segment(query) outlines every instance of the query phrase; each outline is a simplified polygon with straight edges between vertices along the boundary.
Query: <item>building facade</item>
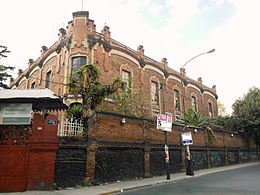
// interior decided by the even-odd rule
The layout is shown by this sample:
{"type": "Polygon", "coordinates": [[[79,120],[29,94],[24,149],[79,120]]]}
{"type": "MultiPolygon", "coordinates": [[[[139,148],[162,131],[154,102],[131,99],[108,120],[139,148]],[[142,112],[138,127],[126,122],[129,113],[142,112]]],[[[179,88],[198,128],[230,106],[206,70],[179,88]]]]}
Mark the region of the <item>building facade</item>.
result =
{"type": "Polygon", "coordinates": [[[10,87],[21,89],[48,88],[56,94],[64,98],[66,104],[70,105],[74,102],[79,100],[69,94],[65,84],[67,83],[70,75],[78,70],[80,66],[89,63],[96,64],[100,70],[100,81],[105,84],[110,83],[113,78],[120,77],[128,83],[128,87],[131,88],[132,93],[142,91],[146,98],[150,115],[155,116],[159,113],[169,112],[174,114],[175,118],[180,115],[189,108],[200,112],[210,117],[215,117],[218,115],[217,108],[217,100],[216,87],[208,87],[202,84],[202,79],[194,80],[188,77],[183,68],[179,72],[169,67],[165,57],[160,63],[144,55],[144,47],[140,45],[134,50],[112,39],[110,30],[108,26],[104,26],[101,33],[96,32],[96,26],[93,20],[89,19],[89,11],[82,11],[73,13],[73,20],[69,22],[66,30],[62,28],[59,30],[58,39],[50,48],[42,46],[40,57],[36,60],[30,59],[26,70],[19,70],[17,78],[10,83],[10,87]]]}

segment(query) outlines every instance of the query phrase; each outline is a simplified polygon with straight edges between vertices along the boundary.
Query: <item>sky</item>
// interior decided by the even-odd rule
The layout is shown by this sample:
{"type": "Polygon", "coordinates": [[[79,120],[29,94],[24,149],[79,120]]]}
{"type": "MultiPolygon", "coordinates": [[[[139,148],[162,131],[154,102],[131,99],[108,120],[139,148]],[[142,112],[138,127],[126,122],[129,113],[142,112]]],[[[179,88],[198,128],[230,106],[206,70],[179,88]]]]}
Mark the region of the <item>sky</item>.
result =
{"type": "Polygon", "coordinates": [[[61,27],[66,28],[68,22],[72,20],[72,13],[76,11],[89,11],[89,17],[95,21],[97,31],[100,32],[105,24],[110,27],[111,37],[133,49],[137,49],[138,45],[144,45],[145,55],[160,62],[163,57],[167,58],[168,65],[175,70],[179,71],[182,66],[193,57],[213,49],[215,52],[199,56],[188,63],[185,67],[187,75],[195,80],[201,76],[204,84],[209,87],[217,85],[218,100],[225,105],[227,113],[232,113],[232,104],[239,98],[246,94],[251,87],[260,87],[260,68],[259,47],[260,43],[259,0],[108,0],[15,0],[1,1],[0,12],[1,23],[0,30],[0,45],[7,46],[11,52],[7,58],[0,59],[0,64],[16,66],[16,73],[20,69],[26,69],[30,58],[36,60],[40,55],[41,46],[50,47],[58,38],[58,31],[61,27]]]}

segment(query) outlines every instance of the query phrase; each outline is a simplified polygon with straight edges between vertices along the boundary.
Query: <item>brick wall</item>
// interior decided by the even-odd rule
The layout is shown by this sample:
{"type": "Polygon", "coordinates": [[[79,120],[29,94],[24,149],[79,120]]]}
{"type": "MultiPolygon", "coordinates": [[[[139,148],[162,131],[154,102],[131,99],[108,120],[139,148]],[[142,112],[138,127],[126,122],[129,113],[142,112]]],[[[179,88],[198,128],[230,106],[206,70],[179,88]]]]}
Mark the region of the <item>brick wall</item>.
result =
{"type": "Polygon", "coordinates": [[[70,139],[60,138],[60,145],[55,162],[55,178],[54,180],[56,188],[75,187],[78,185],[83,185],[85,180],[86,168],[86,152],[87,144],[83,141],[76,138],[72,139],[70,139]]]}
{"type": "MultiPolygon", "coordinates": [[[[97,113],[90,123],[88,133],[90,144],[93,149],[91,151],[91,159],[87,160],[92,163],[86,165],[89,172],[87,171],[88,179],[96,182],[105,181],[112,181],[136,177],[142,177],[146,175],[161,175],[166,174],[164,156],[165,133],[160,130],[156,130],[156,121],[144,121],[137,118],[129,117],[120,114],[104,113],[97,113]],[[117,166],[121,169],[127,171],[127,173],[114,172],[117,166]],[[134,155],[142,160],[135,161],[131,160],[134,155]],[[126,123],[122,124],[121,121],[124,116],[126,123]],[[127,164],[132,162],[136,165],[133,167],[127,164]],[[137,172],[141,174],[133,174],[137,172]]],[[[215,141],[211,144],[205,130],[198,128],[196,134],[193,128],[189,128],[185,131],[192,131],[193,145],[190,146],[191,154],[195,169],[207,168],[239,163],[258,159],[258,150],[255,144],[252,144],[249,152],[246,142],[236,133],[219,131],[215,131],[215,141]]],[[[167,133],[170,156],[171,173],[183,171],[185,167],[185,148],[181,143],[181,132],[183,132],[183,127],[174,125],[172,131],[167,133]]]]}
{"type": "Polygon", "coordinates": [[[50,115],[45,118],[39,114],[34,114],[33,119],[32,133],[32,137],[30,141],[30,152],[28,166],[28,171],[27,190],[48,190],[53,189],[56,152],[58,148],[57,129],[58,122],[56,116],[50,115]],[[56,124],[48,124],[48,120],[56,121],[56,124]]]}

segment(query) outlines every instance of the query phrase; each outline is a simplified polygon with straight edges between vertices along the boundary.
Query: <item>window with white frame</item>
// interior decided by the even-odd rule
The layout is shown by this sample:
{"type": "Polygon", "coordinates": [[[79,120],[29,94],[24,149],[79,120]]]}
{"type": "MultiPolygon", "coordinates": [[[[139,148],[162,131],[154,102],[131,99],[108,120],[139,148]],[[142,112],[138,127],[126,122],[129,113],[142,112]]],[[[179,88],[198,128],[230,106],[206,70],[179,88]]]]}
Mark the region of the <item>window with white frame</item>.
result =
{"type": "Polygon", "coordinates": [[[197,100],[195,96],[192,96],[191,99],[191,106],[193,111],[197,111],[197,100]]]}

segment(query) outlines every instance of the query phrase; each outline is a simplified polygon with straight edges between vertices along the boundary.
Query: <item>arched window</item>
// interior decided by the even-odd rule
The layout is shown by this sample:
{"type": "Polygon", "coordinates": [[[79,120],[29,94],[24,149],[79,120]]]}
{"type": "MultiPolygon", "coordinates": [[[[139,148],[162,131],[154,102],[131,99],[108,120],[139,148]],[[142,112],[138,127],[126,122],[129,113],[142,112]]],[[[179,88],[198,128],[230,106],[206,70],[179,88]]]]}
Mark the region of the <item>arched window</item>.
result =
{"type": "Polygon", "coordinates": [[[126,84],[126,89],[124,90],[129,91],[130,90],[131,84],[131,73],[129,71],[123,70],[122,69],[121,74],[122,82],[123,80],[126,84]]]}
{"type": "Polygon", "coordinates": [[[192,96],[191,99],[191,107],[193,111],[197,111],[197,100],[195,96],[192,96]]]}
{"type": "Polygon", "coordinates": [[[33,82],[31,85],[31,89],[35,89],[36,87],[36,82],[33,82]]]}
{"type": "Polygon", "coordinates": [[[213,107],[211,102],[208,102],[208,109],[209,117],[213,117],[213,107]]]}
{"type": "Polygon", "coordinates": [[[159,97],[159,86],[157,82],[153,81],[151,81],[151,92],[152,108],[152,115],[155,116],[160,113],[159,97]]]}
{"type": "Polygon", "coordinates": [[[51,85],[51,71],[49,71],[48,73],[47,71],[45,82],[45,87],[50,89],[51,85]]]}
{"type": "Polygon", "coordinates": [[[174,89],[174,106],[175,112],[180,112],[180,92],[178,90],[174,89]]]}
{"type": "Polygon", "coordinates": [[[71,71],[71,75],[72,74],[78,71],[81,66],[87,64],[87,58],[84,56],[75,56],[77,57],[72,57],[71,71]]]}

